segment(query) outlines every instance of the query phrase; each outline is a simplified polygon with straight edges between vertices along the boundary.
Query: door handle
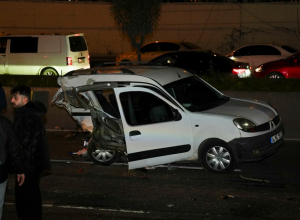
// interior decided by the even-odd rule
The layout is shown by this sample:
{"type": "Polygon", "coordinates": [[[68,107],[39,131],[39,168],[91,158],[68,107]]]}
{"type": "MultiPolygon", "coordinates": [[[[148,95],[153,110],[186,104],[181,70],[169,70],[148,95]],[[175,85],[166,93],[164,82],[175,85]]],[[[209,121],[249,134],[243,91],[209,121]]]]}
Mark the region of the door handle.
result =
{"type": "Polygon", "coordinates": [[[134,136],[141,135],[141,132],[136,130],[134,131],[130,131],[129,136],[134,136]]]}
{"type": "Polygon", "coordinates": [[[0,56],[5,57],[7,56],[4,54],[3,54],[1,55],[0,56]]]}

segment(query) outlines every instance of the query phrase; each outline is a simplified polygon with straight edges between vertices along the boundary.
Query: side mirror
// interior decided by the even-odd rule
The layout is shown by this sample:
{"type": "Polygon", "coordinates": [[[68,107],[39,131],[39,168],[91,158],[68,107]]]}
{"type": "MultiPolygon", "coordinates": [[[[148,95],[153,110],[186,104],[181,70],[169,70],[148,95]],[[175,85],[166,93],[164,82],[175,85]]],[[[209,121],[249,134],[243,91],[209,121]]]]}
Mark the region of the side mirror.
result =
{"type": "Polygon", "coordinates": [[[182,119],[182,117],[178,110],[177,109],[173,109],[173,117],[174,121],[178,121],[182,119]]]}

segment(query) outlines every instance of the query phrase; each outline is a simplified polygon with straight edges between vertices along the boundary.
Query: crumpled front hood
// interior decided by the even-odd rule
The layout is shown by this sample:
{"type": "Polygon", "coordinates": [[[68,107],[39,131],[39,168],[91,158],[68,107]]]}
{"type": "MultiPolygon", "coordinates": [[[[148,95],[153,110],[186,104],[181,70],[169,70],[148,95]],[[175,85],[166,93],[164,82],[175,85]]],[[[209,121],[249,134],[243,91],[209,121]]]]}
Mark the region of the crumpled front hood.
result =
{"type": "Polygon", "coordinates": [[[237,118],[240,117],[249,119],[254,122],[258,125],[265,123],[273,119],[277,114],[273,108],[266,103],[258,100],[242,99],[230,98],[230,100],[226,103],[222,105],[212,109],[203,112],[206,113],[211,113],[216,114],[229,115],[237,117],[237,118]]]}

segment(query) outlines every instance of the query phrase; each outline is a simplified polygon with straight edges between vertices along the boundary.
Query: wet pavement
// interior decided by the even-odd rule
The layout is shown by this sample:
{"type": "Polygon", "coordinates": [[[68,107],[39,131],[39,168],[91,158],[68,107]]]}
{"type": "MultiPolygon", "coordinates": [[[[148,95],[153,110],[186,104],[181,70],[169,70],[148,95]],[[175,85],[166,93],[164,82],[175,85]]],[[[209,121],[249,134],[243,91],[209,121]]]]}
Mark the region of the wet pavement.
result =
{"type": "MultiPolygon", "coordinates": [[[[184,162],[149,170],[128,171],[127,166],[120,164],[109,166],[94,165],[80,156],[67,154],[82,149],[84,134],[57,131],[48,133],[52,163],[51,174],[43,177],[41,181],[41,187],[43,199],[43,205],[44,220],[53,219],[146,219],[254,219],[300,219],[300,173],[298,156],[300,152],[300,143],[295,141],[285,141],[285,145],[274,155],[260,162],[243,164],[239,165],[234,173],[223,175],[211,174],[201,169],[198,163],[184,162]]],[[[13,176],[9,177],[4,214],[5,219],[13,220],[17,218],[14,208],[14,201],[13,176]]]]}

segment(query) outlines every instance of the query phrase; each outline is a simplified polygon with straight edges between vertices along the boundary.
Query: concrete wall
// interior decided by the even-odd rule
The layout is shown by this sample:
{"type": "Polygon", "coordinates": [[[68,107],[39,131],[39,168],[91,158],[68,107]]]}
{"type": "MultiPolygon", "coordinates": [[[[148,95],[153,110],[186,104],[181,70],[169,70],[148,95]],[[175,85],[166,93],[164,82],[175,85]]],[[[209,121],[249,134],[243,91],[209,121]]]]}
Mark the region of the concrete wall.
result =
{"type": "MultiPolygon", "coordinates": [[[[223,93],[231,97],[244,98],[253,99],[257,99],[265,101],[275,106],[285,126],[286,132],[285,138],[294,139],[300,139],[300,115],[298,111],[300,108],[300,104],[298,100],[300,100],[300,93],[292,92],[251,92],[229,91],[223,91],[223,93]]],[[[55,105],[50,103],[53,97],[56,93],[58,89],[56,88],[34,88],[33,86],[32,91],[49,91],[49,100],[44,100],[49,103],[49,107],[45,122],[46,128],[50,130],[62,130],[63,127],[65,131],[66,130],[74,130],[78,128],[78,127],[75,121],[64,108],[59,108],[55,105]]],[[[8,104],[8,108],[4,115],[13,121],[14,115],[12,106],[8,104]]],[[[4,87],[6,94],[8,103],[10,104],[11,97],[10,93],[11,87],[4,87]]]]}
{"type": "MultiPolygon", "coordinates": [[[[204,48],[210,49],[221,54],[226,54],[234,49],[244,45],[256,43],[264,43],[287,44],[300,49],[300,35],[299,25],[300,3],[229,3],[231,2],[217,3],[194,2],[192,3],[166,3],[163,5],[161,17],[158,27],[154,34],[146,39],[146,42],[157,40],[183,40],[192,42],[204,48]]],[[[77,2],[73,1],[55,2],[31,2],[9,1],[0,1],[0,33],[21,34],[38,34],[42,33],[47,34],[60,33],[64,34],[71,33],[85,33],[89,48],[91,54],[117,54],[131,50],[130,42],[117,28],[111,15],[109,10],[110,4],[103,2],[77,2]]]]}

